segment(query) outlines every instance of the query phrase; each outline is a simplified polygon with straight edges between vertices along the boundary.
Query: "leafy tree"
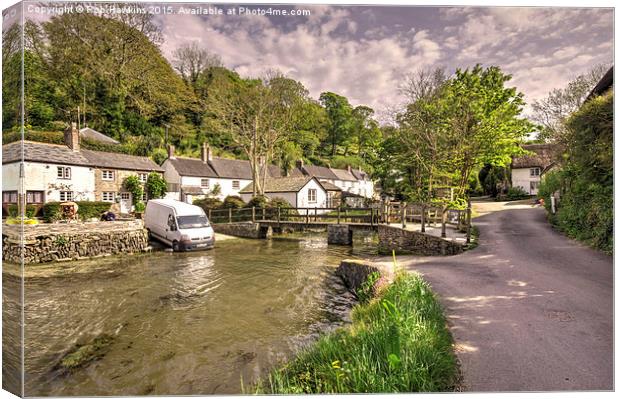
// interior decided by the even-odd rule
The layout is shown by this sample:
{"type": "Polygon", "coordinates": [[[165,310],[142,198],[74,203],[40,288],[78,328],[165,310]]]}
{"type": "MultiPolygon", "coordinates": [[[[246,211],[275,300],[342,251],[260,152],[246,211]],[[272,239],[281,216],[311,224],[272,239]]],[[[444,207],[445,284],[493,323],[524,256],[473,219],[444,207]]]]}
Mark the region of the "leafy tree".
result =
{"type": "Polygon", "coordinates": [[[132,194],[133,203],[137,203],[142,201],[143,191],[143,187],[141,182],[137,175],[132,175],[125,178],[123,183],[123,187],[132,194]]]}
{"type": "Polygon", "coordinates": [[[320,95],[319,100],[325,109],[327,114],[329,123],[328,128],[328,139],[331,145],[331,156],[335,156],[336,152],[337,146],[344,143],[349,137],[351,129],[351,122],[352,108],[347,99],[340,95],[330,92],[325,92],[320,95]]]}

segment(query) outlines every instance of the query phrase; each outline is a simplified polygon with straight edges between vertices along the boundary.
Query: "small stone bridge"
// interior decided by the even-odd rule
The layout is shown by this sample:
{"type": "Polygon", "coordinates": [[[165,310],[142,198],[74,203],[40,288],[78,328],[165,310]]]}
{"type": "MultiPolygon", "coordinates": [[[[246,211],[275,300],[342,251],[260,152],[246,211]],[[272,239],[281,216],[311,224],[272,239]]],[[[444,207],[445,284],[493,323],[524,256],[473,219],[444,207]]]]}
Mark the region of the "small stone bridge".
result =
{"type": "Polygon", "coordinates": [[[208,215],[216,232],[246,238],[268,238],[274,232],[311,230],[315,229],[328,230],[328,244],[351,245],[353,232],[357,230],[372,230],[379,232],[379,252],[388,254],[394,252],[427,255],[441,254],[446,255],[461,252],[464,246],[471,241],[471,208],[464,210],[441,208],[424,204],[384,203],[379,207],[364,208],[251,208],[209,210],[208,215]]]}

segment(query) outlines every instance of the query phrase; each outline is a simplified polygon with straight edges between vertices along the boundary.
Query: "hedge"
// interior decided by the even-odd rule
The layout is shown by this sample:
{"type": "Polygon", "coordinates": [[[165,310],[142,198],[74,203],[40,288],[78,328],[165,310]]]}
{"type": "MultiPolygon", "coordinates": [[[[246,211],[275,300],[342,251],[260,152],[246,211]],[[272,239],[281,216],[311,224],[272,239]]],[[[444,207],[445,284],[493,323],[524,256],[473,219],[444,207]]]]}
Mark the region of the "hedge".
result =
{"type": "MultiPolygon", "coordinates": [[[[82,221],[92,218],[100,219],[103,213],[108,212],[112,204],[109,202],[93,201],[77,201],[78,209],[78,215],[82,221]]],[[[46,222],[53,222],[61,219],[61,213],[60,202],[48,202],[43,207],[43,217],[46,222]]]]}

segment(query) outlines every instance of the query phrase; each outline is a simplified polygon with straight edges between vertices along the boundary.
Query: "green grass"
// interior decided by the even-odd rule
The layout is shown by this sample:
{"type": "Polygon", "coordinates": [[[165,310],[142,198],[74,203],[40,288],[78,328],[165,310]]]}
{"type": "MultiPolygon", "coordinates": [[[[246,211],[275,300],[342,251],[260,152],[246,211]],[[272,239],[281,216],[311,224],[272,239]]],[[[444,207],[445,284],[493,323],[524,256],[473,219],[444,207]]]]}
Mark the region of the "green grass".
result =
{"type": "Polygon", "coordinates": [[[309,393],[369,393],[453,391],[457,382],[457,364],[452,348],[452,340],[440,305],[428,285],[419,275],[399,272],[393,284],[389,285],[373,300],[355,306],[352,316],[353,324],[325,336],[302,352],[293,360],[272,372],[267,379],[260,382],[256,388],[256,393],[279,393],[286,394],[309,393]]]}

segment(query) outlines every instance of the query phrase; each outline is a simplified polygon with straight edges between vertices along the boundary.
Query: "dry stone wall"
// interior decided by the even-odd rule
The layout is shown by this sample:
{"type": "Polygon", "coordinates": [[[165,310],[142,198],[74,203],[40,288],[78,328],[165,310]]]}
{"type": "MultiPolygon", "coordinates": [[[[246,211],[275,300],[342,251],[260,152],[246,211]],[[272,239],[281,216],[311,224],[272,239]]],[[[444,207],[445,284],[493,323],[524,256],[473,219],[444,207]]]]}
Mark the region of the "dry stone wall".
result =
{"type": "Polygon", "coordinates": [[[409,254],[429,256],[440,255],[454,255],[462,252],[463,248],[462,244],[420,232],[402,229],[397,227],[379,225],[378,229],[379,241],[379,254],[391,254],[393,250],[398,254],[409,254]]]}

